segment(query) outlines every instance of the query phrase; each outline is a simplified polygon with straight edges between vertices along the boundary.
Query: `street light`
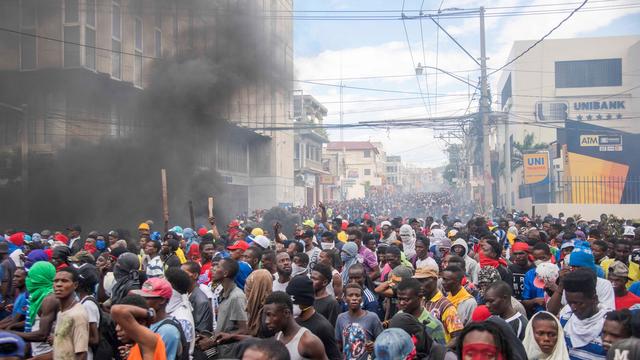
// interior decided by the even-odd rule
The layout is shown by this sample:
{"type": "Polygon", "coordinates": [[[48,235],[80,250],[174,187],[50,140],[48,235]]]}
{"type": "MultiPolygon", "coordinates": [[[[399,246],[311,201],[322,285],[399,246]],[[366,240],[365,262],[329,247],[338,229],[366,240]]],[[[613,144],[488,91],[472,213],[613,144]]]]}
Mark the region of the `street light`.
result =
{"type": "Polygon", "coordinates": [[[433,69],[437,71],[441,72],[465,84],[470,86],[475,89],[479,88],[478,86],[470,83],[466,80],[465,79],[446,70],[439,68],[431,66],[423,65],[419,62],[416,67],[415,70],[415,74],[418,76],[424,75],[423,74],[424,69],[433,69]]]}

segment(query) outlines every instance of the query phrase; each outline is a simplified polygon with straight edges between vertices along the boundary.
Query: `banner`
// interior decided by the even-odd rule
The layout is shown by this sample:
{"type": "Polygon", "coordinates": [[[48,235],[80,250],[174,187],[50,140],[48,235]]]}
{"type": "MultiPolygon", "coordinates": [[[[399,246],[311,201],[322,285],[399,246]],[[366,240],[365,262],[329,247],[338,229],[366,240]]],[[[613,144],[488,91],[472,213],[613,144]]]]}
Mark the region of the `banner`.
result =
{"type": "Polygon", "coordinates": [[[540,153],[527,154],[523,154],[524,180],[524,184],[533,184],[542,182],[548,180],[549,168],[549,156],[548,152],[538,152],[540,153]]]}

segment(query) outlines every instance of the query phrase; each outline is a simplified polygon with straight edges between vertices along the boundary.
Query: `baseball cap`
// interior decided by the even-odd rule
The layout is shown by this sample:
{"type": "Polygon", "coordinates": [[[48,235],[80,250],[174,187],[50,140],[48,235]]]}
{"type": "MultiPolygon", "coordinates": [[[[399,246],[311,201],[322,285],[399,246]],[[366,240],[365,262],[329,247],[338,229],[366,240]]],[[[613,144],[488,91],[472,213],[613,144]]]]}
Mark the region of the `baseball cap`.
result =
{"type": "Polygon", "coordinates": [[[73,256],[69,256],[68,260],[72,262],[82,262],[94,264],[95,263],[95,259],[93,255],[87,251],[85,250],[81,250],[73,256]]]}
{"type": "Polygon", "coordinates": [[[610,265],[608,270],[609,274],[613,275],[617,277],[623,277],[628,278],[629,276],[629,268],[627,265],[620,261],[616,260],[610,265]]]}
{"type": "Polygon", "coordinates": [[[391,227],[391,222],[387,221],[382,221],[380,225],[382,227],[387,226],[391,227]]]}
{"type": "Polygon", "coordinates": [[[118,231],[112,230],[108,232],[108,236],[113,236],[117,237],[119,236],[117,232],[118,231]]]}
{"type": "Polygon", "coordinates": [[[550,263],[542,263],[537,266],[535,272],[534,285],[536,288],[543,289],[545,286],[545,281],[555,282],[559,275],[559,271],[558,267],[554,264],[550,263]]]}
{"type": "Polygon", "coordinates": [[[266,249],[268,248],[270,244],[270,240],[266,237],[262,235],[258,235],[254,238],[253,242],[260,246],[262,249],[266,249]]]}
{"type": "Polygon", "coordinates": [[[586,267],[595,270],[595,264],[594,257],[592,253],[586,251],[582,251],[582,249],[578,248],[572,251],[570,255],[569,262],[569,266],[580,267],[586,267]]]}
{"type": "Polygon", "coordinates": [[[302,305],[314,305],[314,295],[313,282],[306,276],[302,276],[296,276],[292,278],[286,288],[286,293],[292,297],[293,304],[302,305]]]}
{"type": "Polygon", "coordinates": [[[252,235],[257,236],[264,235],[264,233],[263,229],[257,227],[253,229],[252,229],[251,233],[252,235]]]}
{"type": "Polygon", "coordinates": [[[438,271],[436,268],[430,267],[425,267],[421,268],[418,268],[413,276],[413,278],[417,279],[436,278],[438,277],[438,271]]]}
{"type": "Polygon", "coordinates": [[[561,250],[563,250],[568,247],[575,247],[575,245],[574,241],[571,240],[566,242],[561,245],[561,250]]]}
{"type": "Polygon", "coordinates": [[[4,358],[7,357],[16,357],[21,359],[24,358],[25,350],[25,344],[24,340],[20,337],[14,334],[4,331],[0,331],[0,357],[4,358]]]}
{"type": "Polygon", "coordinates": [[[245,251],[250,247],[248,243],[242,240],[238,240],[240,241],[237,241],[231,245],[227,247],[228,250],[232,250],[241,249],[244,251],[245,251]]]}
{"type": "Polygon", "coordinates": [[[144,222],[140,224],[139,223],[138,230],[150,230],[150,227],[148,223],[144,222]]]}
{"type": "Polygon", "coordinates": [[[633,337],[617,341],[611,345],[611,347],[607,353],[607,360],[629,360],[638,359],[640,356],[640,339],[633,337]]]}
{"type": "Polygon", "coordinates": [[[166,299],[170,299],[172,295],[172,288],[170,283],[166,279],[160,278],[151,278],[144,282],[140,290],[132,290],[131,293],[145,297],[150,298],[158,297],[166,299]]]}

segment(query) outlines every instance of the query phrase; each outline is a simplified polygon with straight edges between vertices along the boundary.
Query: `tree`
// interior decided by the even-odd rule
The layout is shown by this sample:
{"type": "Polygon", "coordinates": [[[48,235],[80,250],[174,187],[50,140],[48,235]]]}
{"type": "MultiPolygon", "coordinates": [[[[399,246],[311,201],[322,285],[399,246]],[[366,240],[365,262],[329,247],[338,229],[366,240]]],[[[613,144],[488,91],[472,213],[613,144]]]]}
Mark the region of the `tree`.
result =
{"type": "Polygon", "coordinates": [[[534,143],[535,137],[533,133],[526,133],[522,142],[522,143],[513,141],[511,160],[511,172],[523,166],[523,154],[540,150],[548,149],[548,144],[544,143],[534,143]]]}

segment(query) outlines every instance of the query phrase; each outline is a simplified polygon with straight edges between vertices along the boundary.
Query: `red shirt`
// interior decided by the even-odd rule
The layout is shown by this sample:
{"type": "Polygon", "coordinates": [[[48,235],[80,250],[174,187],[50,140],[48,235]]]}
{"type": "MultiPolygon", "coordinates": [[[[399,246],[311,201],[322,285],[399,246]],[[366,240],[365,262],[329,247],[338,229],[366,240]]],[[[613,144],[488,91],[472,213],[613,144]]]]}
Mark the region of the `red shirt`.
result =
{"type": "Polygon", "coordinates": [[[627,294],[623,296],[620,297],[616,296],[615,298],[615,302],[616,310],[627,309],[636,304],[640,304],[640,297],[630,292],[627,292],[627,294]]]}

